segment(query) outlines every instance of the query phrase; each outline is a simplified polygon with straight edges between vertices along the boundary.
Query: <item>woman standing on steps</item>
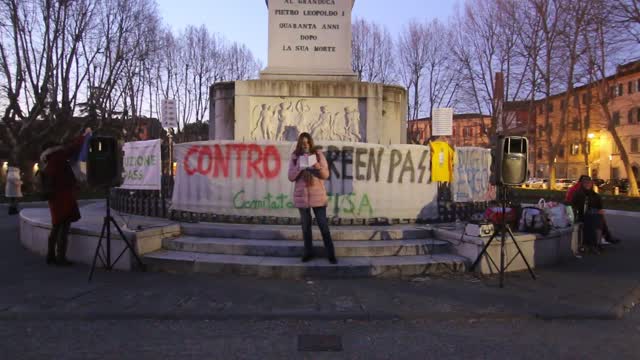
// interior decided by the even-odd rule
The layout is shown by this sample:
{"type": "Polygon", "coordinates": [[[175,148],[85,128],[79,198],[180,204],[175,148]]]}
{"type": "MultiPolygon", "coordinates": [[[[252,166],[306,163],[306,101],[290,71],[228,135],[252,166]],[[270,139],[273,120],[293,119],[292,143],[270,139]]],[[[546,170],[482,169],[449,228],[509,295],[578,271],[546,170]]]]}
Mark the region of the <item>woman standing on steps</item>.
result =
{"type": "Polygon", "coordinates": [[[320,229],[329,261],[333,264],[337,263],[326,214],[328,199],[324,183],[330,176],[327,162],[322,152],[315,147],[311,135],[305,132],[299,135],[296,147],[290,159],[288,173],[289,180],[295,183],[294,192],[294,204],[300,213],[304,242],[304,253],[302,261],[307,262],[313,258],[312,225],[311,209],[313,209],[317,223],[320,229]]]}

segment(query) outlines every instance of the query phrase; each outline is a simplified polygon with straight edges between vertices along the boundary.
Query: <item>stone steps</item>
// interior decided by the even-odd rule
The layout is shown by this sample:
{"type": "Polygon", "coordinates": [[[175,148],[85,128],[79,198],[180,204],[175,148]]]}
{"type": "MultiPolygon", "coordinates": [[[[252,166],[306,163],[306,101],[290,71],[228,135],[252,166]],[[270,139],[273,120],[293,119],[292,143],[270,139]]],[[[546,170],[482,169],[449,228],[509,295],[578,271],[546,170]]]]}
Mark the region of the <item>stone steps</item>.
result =
{"type": "MultiPolygon", "coordinates": [[[[182,223],[182,235],[209,238],[234,238],[258,240],[293,240],[302,241],[302,233],[299,225],[268,225],[246,224],[216,223],[182,223]]],[[[414,225],[370,226],[331,226],[332,240],[337,241],[347,240],[352,241],[404,240],[415,239],[427,239],[433,237],[433,229],[428,226],[414,225]]],[[[321,234],[316,226],[313,226],[313,241],[321,241],[321,234]]]]}
{"type": "MultiPolygon", "coordinates": [[[[164,239],[163,248],[168,250],[218,254],[225,255],[266,256],[275,257],[302,257],[304,250],[303,241],[293,240],[258,240],[231,238],[205,238],[189,236],[185,236],[174,239],[164,239]]],[[[410,256],[436,254],[449,252],[450,244],[445,241],[426,239],[410,239],[408,240],[385,240],[363,241],[334,241],[335,252],[338,257],[371,257],[394,256],[410,256]]],[[[324,247],[321,241],[316,241],[314,245],[315,253],[319,255],[325,254],[324,247]]]]}
{"type": "Polygon", "coordinates": [[[315,278],[349,278],[370,277],[393,278],[465,271],[466,267],[465,259],[459,256],[443,254],[412,256],[347,257],[339,258],[339,263],[335,265],[330,264],[326,259],[317,258],[307,263],[302,263],[299,258],[289,257],[254,256],[213,254],[197,252],[166,250],[160,250],[143,256],[149,270],[171,272],[190,273],[232,274],[274,278],[292,279],[315,278]]]}

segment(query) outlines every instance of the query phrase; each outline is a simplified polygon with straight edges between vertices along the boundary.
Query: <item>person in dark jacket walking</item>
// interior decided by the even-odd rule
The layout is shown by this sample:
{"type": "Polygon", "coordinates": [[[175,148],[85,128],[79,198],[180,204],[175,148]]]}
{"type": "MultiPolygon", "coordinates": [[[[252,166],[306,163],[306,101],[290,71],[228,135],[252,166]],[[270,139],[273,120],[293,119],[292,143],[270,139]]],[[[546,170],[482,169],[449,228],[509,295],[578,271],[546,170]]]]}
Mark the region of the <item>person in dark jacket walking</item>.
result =
{"type": "Polygon", "coordinates": [[[602,235],[603,219],[604,212],[603,208],[602,199],[593,189],[594,183],[590,177],[584,177],[581,183],[583,185],[574,193],[572,203],[576,216],[576,222],[583,222],[583,244],[585,251],[598,254],[601,249],[599,244],[599,240],[602,235]]]}
{"type": "Polygon", "coordinates": [[[81,217],[76,198],[76,180],[69,160],[81,151],[85,138],[91,135],[91,129],[87,128],[82,136],[75,138],[71,143],[64,145],[57,145],[53,143],[45,144],[40,158],[42,170],[51,183],[52,191],[48,201],[51,216],[52,228],[48,241],[47,264],[53,264],[63,266],[68,266],[73,264],[65,258],[68,242],[68,235],[71,223],[78,221],[81,217]]]}

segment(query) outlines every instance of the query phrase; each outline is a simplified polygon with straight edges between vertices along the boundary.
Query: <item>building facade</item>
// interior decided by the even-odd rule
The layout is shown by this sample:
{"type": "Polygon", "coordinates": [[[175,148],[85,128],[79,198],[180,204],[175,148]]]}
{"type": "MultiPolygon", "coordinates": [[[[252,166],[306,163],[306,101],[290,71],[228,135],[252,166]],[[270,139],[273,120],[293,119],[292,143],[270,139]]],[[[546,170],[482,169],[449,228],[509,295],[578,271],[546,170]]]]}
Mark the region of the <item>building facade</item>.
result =
{"type": "MultiPolygon", "coordinates": [[[[446,138],[450,145],[455,146],[466,146],[489,147],[489,138],[488,133],[491,123],[491,117],[487,115],[477,114],[456,114],[453,118],[453,127],[452,136],[446,138]]],[[[432,130],[431,118],[422,118],[408,121],[407,134],[408,143],[415,144],[427,144],[432,135],[432,130]]]]}
{"type": "MultiPolygon", "coordinates": [[[[531,134],[530,139],[535,145],[533,152],[534,174],[539,177],[549,177],[550,163],[556,168],[556,177],[576,179],[583,174],[589,174],[595,178],[608,179],[618,179],[627,178],[626,170],[620,157],[620,152],[613,139],[607,118],[598,99],[598,87],[602,84],[598,82],[575,88],[572,94],[568,99],[565,92],[549,97],[548,112],[550,127],[545,126],[545,98],[535,101],[535,130],[531,134]],[[551,144],[557,144],[556,157],[549,162],[549,150],[551,144]]],[[[608,105],[614,127],[628,153],[633,170],[637,177],[640,164],[640,61],[618,66],[616,74],[607,78],[610,100],[608,105]]]]}

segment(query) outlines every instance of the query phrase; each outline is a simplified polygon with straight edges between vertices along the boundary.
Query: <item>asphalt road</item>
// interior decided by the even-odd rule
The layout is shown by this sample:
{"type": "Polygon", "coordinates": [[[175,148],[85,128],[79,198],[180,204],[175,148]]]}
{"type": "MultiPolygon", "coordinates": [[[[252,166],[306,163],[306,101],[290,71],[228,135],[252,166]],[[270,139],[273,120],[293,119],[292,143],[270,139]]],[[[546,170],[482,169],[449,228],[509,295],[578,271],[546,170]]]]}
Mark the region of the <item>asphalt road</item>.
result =
{"type": "MultiPolygon", "coordinates": [[[[640,359],[640,311],[637,307],[621,320],[504,320],[476,319],[401,321],[259,321],[233,320],[227,321],[175,320],[0,320],[0,359],[260,359],[604,359],[640,359]],[[343,350],[335,352],[311,352],[299,351],[299,335],[336,335],[343,350]]],[[[637,219],[616,217],[608,220],[616,235],[628,242],[637,237],[637,219]]],[[[0,240],[17,242],[17,218],[8,216],[0,206],[0,240]]],[[[321,348],[322,342],[319,338],[316,345],[321,348]]],[[[20,272],[11,276],[20,277],[20,272]]]]}
{"type": "Polygon", "coordinates": [[[636,313],[633,318],[617,321],[476,321],[441,322],[437,321],[335,322],[274,321],[264,322],[231,321],[227,322],[183,321],[13,321],[0,322],[0,352],[5,359],[280,359],[521,359],[638,359],[640,355],[640,323],[636,313]],[[337,335],[342,343],[342,352],[302,352],[298,350],[298,335],[337,335]]]}

